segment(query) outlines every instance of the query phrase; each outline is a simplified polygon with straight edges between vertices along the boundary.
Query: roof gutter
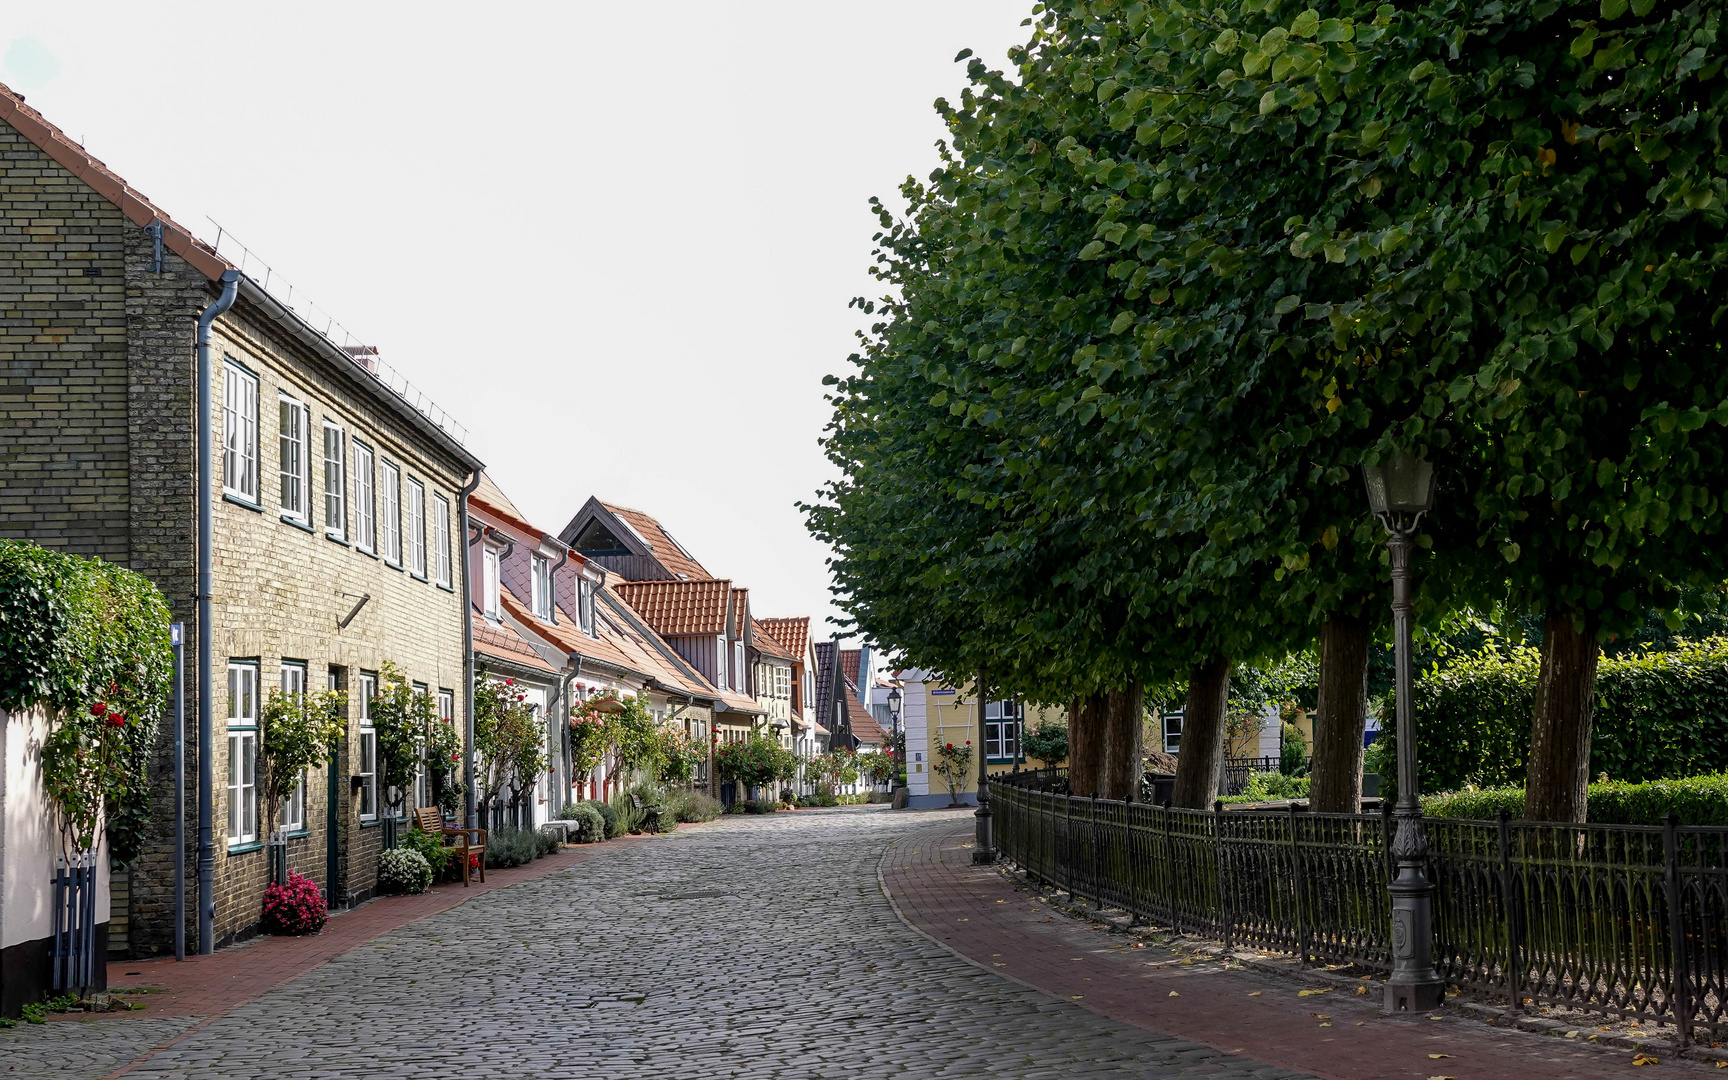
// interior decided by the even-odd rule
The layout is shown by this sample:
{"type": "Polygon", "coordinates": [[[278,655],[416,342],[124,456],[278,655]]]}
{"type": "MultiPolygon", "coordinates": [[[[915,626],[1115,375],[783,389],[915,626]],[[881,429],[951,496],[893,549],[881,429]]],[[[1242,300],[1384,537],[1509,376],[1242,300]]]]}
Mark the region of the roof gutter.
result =
{"type": "Polygon", "coordinates": [[[466,751],[464,755],[465,815],[464,825],[468,828],[478,828],[474,781],[475,718],[473,701],[475,680],[474,650],[472,621],[471,546],[468,500],[480,482],[481,471],[477,468],[472,471],[468,482],[461,491],[458,498],[459,532],[463,538],[461,568],[461,603],[465,697],[464,735],[466,751]]]}
{"type": "Polygon", "coordinates": [[[214,896],[213,791],[214,742],[212,708],[213,656],[212,598],[213,582],[213,376],[210,352],[212,324],[235,303],[241,277],[239,270],[229,269],[220,274],[221,293],[198,317],[196,328],[198,536],[197,592],[196,596],[197,648],[198,804],[199,880],[198,913],[199,956],[213,954],[214,896]]]}

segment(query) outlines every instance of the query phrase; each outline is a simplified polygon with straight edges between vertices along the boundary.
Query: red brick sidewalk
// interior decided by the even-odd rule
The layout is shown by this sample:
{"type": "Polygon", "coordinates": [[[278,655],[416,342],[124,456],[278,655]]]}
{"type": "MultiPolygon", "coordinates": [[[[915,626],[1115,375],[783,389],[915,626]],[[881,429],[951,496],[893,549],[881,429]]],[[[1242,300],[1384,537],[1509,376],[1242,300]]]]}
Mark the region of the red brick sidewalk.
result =
{"type": "MultiPolygon", "coordinates": [[[[1165,949],[1132,947],[1132,938],[1056,913],[998,870],[970,865],[971,821],[933,828],[895,843],[880,865],[882,883],[904,922],[976,965],[1121,1022],[1199,1042],[1269,1064],[1338,1080],[1406,1080],[1447,1076],[1462,1080],[1623,1077],[1635,1054],[1494,1027],[1452,1014],[1438,1020],[1382,1017],[1374,987],[1367,998],[1339,990],[1299,998],[1297,985],[1271,976],[1196,960],[1192,966],[1165,949]]],[[[1663,1071],[1696,1075],[1704,1066],[1664,1058],[1663,1071]]]]}
{"type": "MultiPolygon", "coordinates": [[[[309,937],[260,937],[206,956],[191,956],[182,963],[171,958],[109,963],[108,986],[123,996],[129,987],[146,987],[162,991],[130,998],[145,1010],[114,1015],[217,1017],[351,950],[409,923],[453,908],[476,896],[555,873],[622,846],[641,842],[649,837],[622,837],[605,843],[573,847],[519,867],[488,870],[486,883],[440,885],[422,895],[383,897],[332,917],[323,932],[309,937]]],[[[85,1018],[84,1014],[64,1014],[58,1019],[85,1018]]]]}

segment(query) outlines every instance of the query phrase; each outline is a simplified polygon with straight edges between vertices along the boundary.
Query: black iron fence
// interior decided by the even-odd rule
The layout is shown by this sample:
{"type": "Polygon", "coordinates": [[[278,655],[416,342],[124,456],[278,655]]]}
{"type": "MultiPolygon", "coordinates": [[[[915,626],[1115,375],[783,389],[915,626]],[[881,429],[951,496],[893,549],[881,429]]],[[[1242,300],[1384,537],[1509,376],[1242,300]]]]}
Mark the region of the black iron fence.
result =
{"type": "MultiPolygon", "coordinates": [[[[1567,825],[1510,821],[1429,820],[1430,878],[1436,885],[1436,963],[1447,980],[1519,1003],[1526,1000],[1674,1026],[1684,1041],[1696,1031],[1728,1034],[1728,828],[1567,825]]],[[[1069,796],[1059,771],[998,777],[990,789],[998,851],[1039,880],[1154,923],[1311,960],[1389,972],[1390,814],[1320,814],[1300,812],[1197,811],[1069,796]]]]}
{"type": "Polygon", "coordinates": [[[1277,757],[1243,757],[1223,759],[1220,794],[1229,796],[1242,794],[1246,789],[1250,775],[1255,772],[1278,772],[1281,766],[1281,759],[1277,757]]]}

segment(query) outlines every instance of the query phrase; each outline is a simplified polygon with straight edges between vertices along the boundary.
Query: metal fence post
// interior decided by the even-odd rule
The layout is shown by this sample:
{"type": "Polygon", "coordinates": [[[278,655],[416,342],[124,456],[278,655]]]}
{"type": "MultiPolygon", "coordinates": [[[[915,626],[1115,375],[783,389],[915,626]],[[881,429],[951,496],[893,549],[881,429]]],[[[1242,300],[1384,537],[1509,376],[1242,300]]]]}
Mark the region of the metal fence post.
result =
{"type": "Polygon", "coordinates": [[[1089,823],[1089,844],[1091,855],[1091,874],[1090,887],[1094,895],[1095,909],[1102,909],[1101,869],[1100,862],[1100,840],[1097,817],[1097,797],[1095,793],[1091,796],[1089,823]]]}
{"type": "Polygon", "coordinates": [[[1293,902],[1292,910],[1294,919],[1298,948],[1299,962],[1306,964],[1309,959],[1309,947],[1308,920],[1304,919],[1303,907],[1301,857],[1297,834],[1296,808],[1294,803],[1289,803],[1286,816],[1290,839],[1290,891],[1293,902]]]}
{"type": "Polygon", "coordinates": [[[1497,814],[1502,910],[1507,923],[1507,955],[1506,960],[1507,986],[1513,1008],[1522,1010],[1522,984],[1527,975],[1527,967],[1523,959],[1524,952],[1521,893],[1518,888],[1511,857],[1511,840],[1510,813],[1503,807],[1497,814]]]}
{"type": "Polygon", "coordinates": [[[1063,848],[1063,862],[1065,874],[1066,889],[1070,903],[1074,900],[1072,839],[1073,835],[1072,812],[1073,796],[1066,793],[1063,797],[1064,817],[1063,848]]]}
{"type": "Polygon", "coordinates": [[[1164,872],[1164,880],[1170,888],[1168,906],[1173,932],[1179,936],[1182,932],[1180,909],[1180,899],[1174,886],[1176,879],[1176,866],[1171,829],[1172,807],[1171,801],[1167,799],[1163,804],[1164,872]]]}
{"type": "Polygon", "coordinates": [[[1675,1021],[1679,1046],[1684,1047],[1691,1043],[1693,1003],[1690,982],[1690,965],[1685,942],[1685,905],[1680,882],[1678,841],[1679,815],[1671,811],[1664,819],[1663,835],[1665,862],[1665,891],[1668,910],[1671,985],[1668,989],[1669,1003],[1675,1021]]]}
{"type": "Polygon", "coordinates": [[[1214,802],[1213,813],[1214,841],[1219,919],[1225,950],[1233,949],[1233,922],[1231,900],[1231,891],[1228,886],[1227,873],[1228,860],[1225,852],[1223,831],[1224,805],[1221,799],[1214,802]]]}

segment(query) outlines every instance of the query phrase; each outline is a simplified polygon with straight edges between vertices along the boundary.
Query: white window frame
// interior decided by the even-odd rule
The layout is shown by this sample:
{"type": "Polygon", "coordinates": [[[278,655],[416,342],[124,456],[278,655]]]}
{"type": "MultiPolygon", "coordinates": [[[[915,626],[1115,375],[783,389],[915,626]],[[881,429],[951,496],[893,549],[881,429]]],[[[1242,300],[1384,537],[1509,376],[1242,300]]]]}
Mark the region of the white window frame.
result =
{"type": "Polygon", "coordinates": [[[783,665],[775,665],[775,697],[790,700],[790,685],[791,669],[783,665]]]}
{"type": "Polygon", "coordinates": [[[358,815],[361,821],[374,821],[380,818],[376,766],[376,735],[370,715],[370,703],[376,691],[377,674],[363,672],[358,675],[356,700],[358,704],[359,733],[355,773],[362,779],[358,796],[358,815]]]}
{"type": "Polygon", "coordinates": [[[1161,724],[1163,735],[1164,753],[1172,755],[1179,754],[1184,721],[1183,710],[1174,710],[1164,713],[1161,724]]]}
{"type": "Polygon", "coordinates": [[[304,403],[285,393],[278,392],[279,499],[282,515],[309,525],[311,520],[310,497],[311,468],[310,463],[310,411],[304,403]]]}
{"type": "Polygon", "coordinates": [[[435,583],[446,588],[452,587],[451,533],[451,508],[449,500],[442,495],[435,493],[433,515],[433,542],[435,583]]]}
{"type": "Polygon", "coordinates": [[[347,502],[346,435],[341,426],[329,420],[323,422],[324,448],[324,475],[325,531],[327,536],[340,540],[346,540],[347,502]]]}
{"type": "Polygon", "coordinates": [[[255,505],[259,504],[259,378],[228,357],[225,364],[224,399],[224,492],[255,505]]]}
{"type": "Polygon", "coordinates": [[[745,683],[747,670],[745,660],[745,645],[741,639],[735,641],[733,645],[733,672],[738,682],[733,688],[741,692],[748,692],[750,688],[745,683]]]}
{"type": "Polygon", "coordinates": [[[536,553],[531,555],[531,597],[533,614],[540,619],[547,620],[551,619],[552,598],[551,561],[536,553]]]}
{"type": "Polygon", "coordinates": [[[727,686],[728,662],[726,642],[724,636],[716,636],[716,687],[724,690],[727,686]]]}
{"type": "Polygon", "coordinates": [[[426,553],[426,490],[423,482],[410,478],[407,481],[407,543],[408,569],[410,573],[423,579],[427,576],[426,553]]]}
{"type": "Polygon", "coordinates": [[[259,840],[256,769],[259,709],[258,694],[258,663],[249,661],[228,663],[228,714],[226,731],[228,743],[227,796],[227,842],[229,848],[255,843],[259,840]]]}
{"type": "Polygon", "coordinates": [[[402,474],[399,466],[385,460],[380,471],[379,510],[379,553],[388,564],[400,567],[402,562],[401,511],[402,474]]]}
{"type": "Polygon", "coordinates": [[[356,547],[368,553],[376,554],[376,522],[374,496],[374,472],[376,465],[376,456],[373,448],[355,439],[352,444],[352,474],[355,529],[354,542],[356,547]]]}
{"type": "Polygon", "coordinates": [[[500,561],[498,551],[488,546],[483,549],[482,605],[484,614],[487,618],[495,620],[500,619],[500,561]]]}
{"type": "Polygon", "coordinates": [[[594,602],[595,584],[585,578],[579,578],[577,584],[577,601],[578,611],[577,615],[582,632],[592,637],[597,636],[595,623],[594,602]]]}
{"type": "MultiPolygon", "coordinates": [[[[304,771],[294,788],[284,800],[275,826],[283,833],[304,832],[307,828],[305,815],[307,779],[304,771]]],[[[281,669],[281,687],[283,694],[301,694],[303,701],[308,685],[308,675],[306,664],[284,662],[281,669]]]]}
{"type": "Polygon", "coordinates": [[[988,763],[1000,763],[1018,760],[1023,721],[1023,706],[1017,701],[1009,699],[986,702],[984,718],[985,740],[984,752],[988,763]],[[990,752],[993,744],[996,748],[995,753],[990,752]]]}
{"type": "MultiPolygon", "coordinates": [[[[431,789],[429,770],[423,756],[416,769],[411,791],[412,805],[403,807],[403,817],[407,816],[420,807],[431,805],[430,797],[431,789]]],[[[415,682],[411,685],[415,693],[425,695],[430,694],[430,689],[427,684],[415,682]]]]}

